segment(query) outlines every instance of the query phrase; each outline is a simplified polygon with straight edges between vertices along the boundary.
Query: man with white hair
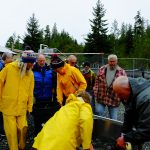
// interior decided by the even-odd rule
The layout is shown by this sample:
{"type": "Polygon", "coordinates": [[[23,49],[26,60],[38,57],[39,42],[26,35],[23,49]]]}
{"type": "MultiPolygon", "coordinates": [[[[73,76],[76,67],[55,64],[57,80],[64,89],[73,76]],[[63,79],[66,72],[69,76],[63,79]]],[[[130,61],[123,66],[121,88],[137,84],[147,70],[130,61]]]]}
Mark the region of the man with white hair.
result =
{"type": "Polygon", "coordinates": [[[71,65],[69,66],[71,66],[75,67],[79,69],[79,66],[77,64],[77,57],[74,55],[69,55],[67,58],[67,63],[71,65]]]}
{"type": "Polygon", "coordinates": [[[118,112],[118,107],[120,103],[120,99],[114,91],[113,93],[112,86],[112,85],[115,79],[120,76],[126,76],[126,74],[124,70],[120,67],[117,65],[118,61],[117,56],[113,54],[112,54],[108,56],[108,64],[105,65],[100,68],[97,75],[95,82],[95,84],[93,88],[94,92],[94,94],[96,101],[95,107],[96,109],[96,113],[101,116],[105,116],[104,115],[105,108],[107,105],[109,113],[110,114],[110,118],[113,119],[117,120],[118,112]]]}
{"type": "Polygon", "coordinates": [[[2,54],[2,60],[4,61],[4,65],[8,65],[7,64],[12,62],[13,60],[13,54],[8,52],[6,52],[2,54]]]}
{"type": "Polygon", "coordinates": [[[34,119],[35,135],[37,135],[40,131],[42,127],[42,124],[46,122],[50,117],[52,117],[55,112],[59,109],[56,97],[54,97],[56,89],[57,79],[55,79],[54,72],[50,67],[50,66],[47,65],[45,56],[42,54],[38,54],[37,59],[37,61],[34,66],[33,69],[35,83],[34,90],[34,97],[35,101],[33,107],[33,112],[32,114],[34,119]]]}
{"type": "Polygon", "coordinates": [[[27,115],[32,111],[33,101],[34,76],[31,69],[36,59],[34,55],[33,51],[24,51],[22,55],[21,60],[10,63],[6,66],[3,69],[0,73],[0,90],[1,88],[0,97],[1,97],[0,102],[0,111],[2,112],[3,116],[4,124],[4,128],[8,143],[9,149],[12,150],[24,149],[25,147],[25,139],[27,131],[27,115]]]}

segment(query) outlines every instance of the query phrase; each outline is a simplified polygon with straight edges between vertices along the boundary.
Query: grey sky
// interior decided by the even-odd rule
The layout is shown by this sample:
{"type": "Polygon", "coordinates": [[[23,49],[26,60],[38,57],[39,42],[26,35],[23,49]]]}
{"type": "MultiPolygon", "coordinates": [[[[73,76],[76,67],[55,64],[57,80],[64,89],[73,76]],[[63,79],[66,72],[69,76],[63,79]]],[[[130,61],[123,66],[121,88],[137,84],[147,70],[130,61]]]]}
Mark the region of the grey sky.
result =
{"type": "MultiPolygon", "coordinates": [[[[1,2],[0,17],[1,21],[0,28],[0,45],[4,46],[8,38],[14,33],[21,36],[26,32],[26,26],[27,22],[34,12],[39,22],[41,28],[45,28],[46,25],[50,25],[50,28],[52,28],[55,22],[57,24],[57,28],[60,33],[63,29],[67,32],[79,42],[84,42],[83,38],[90,30],[90,24],[89,19],[93,18],[92,11],[93,13],[93,9],[96,5],[97,0],[5,0],[1,2]]],[[[136,15],[138,10],[140,10],[142,15],[145,19],[150,20],[150,12],[149,14],[150,0],[101,0],[103,5],[106,10],[105,19],[107,19],[110,27],[115,18],[118,21],[119,25],[123,22],[128,23],[133,23],[135,15],[136,15]]]]}

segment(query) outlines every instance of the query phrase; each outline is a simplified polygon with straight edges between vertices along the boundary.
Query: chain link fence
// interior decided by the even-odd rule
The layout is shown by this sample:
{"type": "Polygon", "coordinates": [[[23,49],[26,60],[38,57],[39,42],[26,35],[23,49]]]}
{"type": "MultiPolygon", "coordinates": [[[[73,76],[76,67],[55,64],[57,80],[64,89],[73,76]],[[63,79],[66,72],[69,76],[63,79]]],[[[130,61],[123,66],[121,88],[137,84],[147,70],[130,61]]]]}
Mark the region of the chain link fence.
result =
{"type": "MultiPolygon", "coordinates": [[[[123,68],[127,72],[128,76],[133,77],[141,77],[141,76],[149,80],[150,80],[150,59],[142,58],[118,58],[118,65],[123,68]]],[[[87,61],[90,62],[91,66],[91,68],[96,74],[98,70],[102,65],[107,64],[108,58],[107,60],[107,56],[102,53],[60,53],[60,56],[64,59],[66,59],[71,54],[76,56],[77,58],[77,63],[80,69],[84,68],[83,67],[83,63],[87,61]]]]}

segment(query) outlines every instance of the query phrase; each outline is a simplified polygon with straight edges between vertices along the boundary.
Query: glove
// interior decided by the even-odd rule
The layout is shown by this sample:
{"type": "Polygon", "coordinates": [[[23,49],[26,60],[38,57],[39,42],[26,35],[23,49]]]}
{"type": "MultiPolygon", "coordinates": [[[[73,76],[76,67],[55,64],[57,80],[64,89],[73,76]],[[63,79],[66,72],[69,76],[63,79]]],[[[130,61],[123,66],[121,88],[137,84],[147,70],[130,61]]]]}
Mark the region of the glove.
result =
{"type": "Polygon", "coordinates": [[[116,147],[122,149],[124,149],[125,150],[126,146],[126,144],[124,140],[124,137],[123,136],[119,137],[116,141],[116,147]]]}

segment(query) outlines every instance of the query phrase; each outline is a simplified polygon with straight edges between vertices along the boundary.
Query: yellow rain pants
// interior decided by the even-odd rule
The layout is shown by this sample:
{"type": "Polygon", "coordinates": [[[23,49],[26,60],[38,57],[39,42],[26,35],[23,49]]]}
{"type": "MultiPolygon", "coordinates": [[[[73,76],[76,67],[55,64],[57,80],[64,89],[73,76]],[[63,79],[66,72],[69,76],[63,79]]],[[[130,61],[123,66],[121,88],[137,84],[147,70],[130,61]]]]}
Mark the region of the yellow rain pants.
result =
{"type": "Polygon", "coordinates": [[[5,133],[7,138],[8,144],[10,150],[18,150],[18,148],[20,149],[24,149],[25,147],[25,141],[27,130],[27,122],[26,115],[16,116],[11,116],[3,114],[4,126],[5,133]]]}

